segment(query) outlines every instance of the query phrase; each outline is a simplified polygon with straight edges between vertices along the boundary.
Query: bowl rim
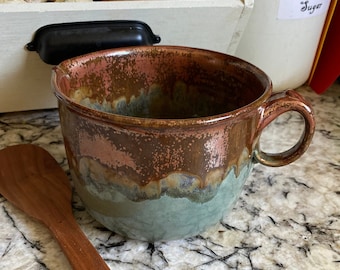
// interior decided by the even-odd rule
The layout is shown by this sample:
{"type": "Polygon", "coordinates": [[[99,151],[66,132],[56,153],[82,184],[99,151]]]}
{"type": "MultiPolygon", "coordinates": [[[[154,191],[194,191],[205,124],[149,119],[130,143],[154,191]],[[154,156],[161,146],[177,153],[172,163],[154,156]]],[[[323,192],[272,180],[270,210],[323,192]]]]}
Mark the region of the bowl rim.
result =
{"type": "Polygon", "coordinates": [[[71,110],[89,118],[95,118],[101,121],[118,123],[126,125],[154,127],[170,127],[208,125],[219,123],[224,120],[231,119],[236,119],[243,114],[249,114],[255,110],[258,110],[271,95],[273,87],[272,82],[268,75],[262,70],[256,66],[246,61],[232,55],[205,49],[196,48],[181,46],[176,46],[158,45],[156,46],[142,46],[126,47],[102,50],[71,58],[63,61],[52,69],[51,84],[53,91],[58,100],[59,108],[63,103],[71,110]],[[234,110],[219,114],[194,118],[181,118],[177,119],[167,118],[146,118],[122,115],[93,109],[74,101],[60,90],[58,81],[62,76],[69,77],[67,70],[71,67],[97,58],[108,57],[112,57],[140,52],[153,51],[151,50],[162,51],[181,51],[187,53],[199,53],[212,58],[219,58],[228,59],[234,61],[236,65],[247,65],[247,72],[253,73],[258,79],[264,87],[262,94],[251,102],[234,110]]]}

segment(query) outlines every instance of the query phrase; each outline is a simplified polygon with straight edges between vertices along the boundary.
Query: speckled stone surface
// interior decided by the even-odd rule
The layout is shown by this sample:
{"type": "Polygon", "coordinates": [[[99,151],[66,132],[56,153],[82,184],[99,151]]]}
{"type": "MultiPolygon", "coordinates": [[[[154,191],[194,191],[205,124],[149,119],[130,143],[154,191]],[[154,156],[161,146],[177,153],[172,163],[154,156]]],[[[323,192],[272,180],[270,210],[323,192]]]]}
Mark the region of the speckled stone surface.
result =
{"type": "MultiPolygon", "coordinates": [[[[327,92],[320,96],[314,93],[307,87],[301,87],[298,91],[312,102],[315,111],[317,123],[314,139],[307,153],[294,163],[285,167],[273,168],[257,165],[247,181],[241,196],[230,215],[218,224],[201,235],[187,239],[165,242],[150,243],[128,240],[107,230],[88,215],[75,192],[73,198],[74,215],[81,227],[111,269],[293,269],[340,269],[340,85],[335,84],[327,92]]],[[[0,196],[0,269],[70,269],[68,262],[47,229],[38,222],[28,217],[0,196]]],[[[20,113],[0,114],[0,149],[10,145],[29,143],[40,145],[49,151],[68,173],[57,109],[20,113]]],[[[303,120],[298,114],[290,113],[281,116],[264,131],[261,140],[264,149],[275,152],[285,149],[294,143],[302,130],[303,120]]]]}

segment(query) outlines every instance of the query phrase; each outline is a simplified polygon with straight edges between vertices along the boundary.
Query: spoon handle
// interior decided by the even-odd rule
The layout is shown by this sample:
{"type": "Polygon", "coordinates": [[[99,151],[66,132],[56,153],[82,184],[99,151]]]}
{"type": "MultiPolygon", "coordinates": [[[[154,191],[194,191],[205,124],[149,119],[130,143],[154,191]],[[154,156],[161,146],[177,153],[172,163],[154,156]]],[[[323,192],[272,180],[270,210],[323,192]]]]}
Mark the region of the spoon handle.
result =
{"type": "Polygon", "coordinates": [[[55,222],[48,224],[50,230],[56,238],[69,261],[72,266],[75,270],[86,270],[90,269],[103,270],[108,270],[110,269],[94,247],[90,242],[74,219],[68,218],[65,215],[63,219],[58,219],[58,222],[55,222]]]}

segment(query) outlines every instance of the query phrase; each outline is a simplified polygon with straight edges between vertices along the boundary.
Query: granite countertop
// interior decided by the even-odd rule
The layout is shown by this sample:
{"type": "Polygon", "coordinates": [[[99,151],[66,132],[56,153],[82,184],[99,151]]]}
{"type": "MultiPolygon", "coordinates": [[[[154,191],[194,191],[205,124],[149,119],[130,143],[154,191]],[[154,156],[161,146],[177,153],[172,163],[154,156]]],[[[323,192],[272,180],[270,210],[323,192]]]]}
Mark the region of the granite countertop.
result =
{"type": "MultiPolygon", "coordinates": [[[[72,203],[75,216],[82,229],[107,263],[111,269],[289,269],[340,269],[340,84],[334,84],[327,92],[319,96],[306,87],[301,87],[298,91],[313,103],[317,122],[314,139],[308,151],[297,161],[285,167],[273,168],[257,165],[247,182],[242,194],[230,215],[214,227],[202,234],[188,239],[165,242],[149,243],[125,239],[113,232],[107,230],[88,215],[75,192],[72,203]]],[[[68,262],[48,230],[38,222],[28,217],[0,196],[0,269],[65,269],[70,269],[68,262]]],[[[62,166],[64,170],[68,172],[57,110],[45,110],[19,113],[0,114],[0,149],[10,145],[29,143],[40,145],[49,151],[62,166]]],[[[295,142],[302,129],[303,121],[297,113],[289,113],[281,116],[266,129],[261,139],[264,149],[279,150],[276,144],[286,148],[295,142]]]]}

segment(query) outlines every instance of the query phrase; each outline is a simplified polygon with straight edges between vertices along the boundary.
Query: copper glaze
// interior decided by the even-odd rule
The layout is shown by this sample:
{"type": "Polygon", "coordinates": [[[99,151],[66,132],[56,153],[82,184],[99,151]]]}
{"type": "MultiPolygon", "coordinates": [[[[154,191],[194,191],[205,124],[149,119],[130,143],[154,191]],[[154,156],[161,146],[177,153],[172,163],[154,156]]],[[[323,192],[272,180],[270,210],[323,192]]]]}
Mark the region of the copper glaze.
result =
{"type": "Polygon", "coordinates": [[[272,88],[270,79],[258,68],[237,58],[219,53],[191,48],[158,46],[125,48],[98,52],[65,61],[55,68],[52,81],[59,104],[61,122],[68,159],[75,176],[83,186],[92,185],[98,193],[112,188],[134,202],[157,199],[165,195],[175,198],[187,198],[192,201],[203,203],[212,199],[232,170],[237,178],[243,168],[256,161],[272,166],[281,166],[296,160],[308,147],[314,131],[314,120],[312,111],[308,103],[300,96],[292,91],[271,95],[272,88]],[[289,110],[296,110],[305,118],[305,131],[297,145],[285,152],[270,155],[261,151],[258,143],[261,132],[275,117],[289,110]]]}

